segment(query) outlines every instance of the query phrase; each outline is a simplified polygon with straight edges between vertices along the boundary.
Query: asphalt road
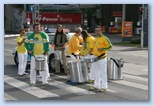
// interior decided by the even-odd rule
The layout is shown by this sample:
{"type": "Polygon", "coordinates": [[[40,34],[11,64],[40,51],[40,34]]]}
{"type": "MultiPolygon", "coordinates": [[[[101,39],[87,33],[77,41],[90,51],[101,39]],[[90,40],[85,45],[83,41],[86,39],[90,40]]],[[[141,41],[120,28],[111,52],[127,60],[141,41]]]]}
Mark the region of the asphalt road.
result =
{"type": "Polygon", "coordinates": [[[91,84],[86,83],[82,84],[79,84],[74,86],[66,84],[66,82],[68,78],[68,76],[64,75],[55,75],[51,74],[51,76],[49,79],[49,86],[42,86],[41,83],[41,79],[37,77],[37,82],[35,87],[30,87],[29,84],[29,75],[23,76],[21,77],[17,76],[17,67],[14,62],[13,59],[12,51],[15,46],[15,37],[11,38],[4,39],[4,100],[91,100],[120,100],[124,101],[137,100],[148,100],[149,98],[149,93],[148,95],[149,90],[148,77],[148,50],[141,50],[137,48],[128,47],[124,47],[114,46],[112,50],[108,52],[108,57],[117,58],[115,57],[121,58],[125,61],[123,69],[123,80],[108,80],[108,84],[109,88],[108,89],[105,93],[95,92],[88,91],[88,89],[91,84]]]}

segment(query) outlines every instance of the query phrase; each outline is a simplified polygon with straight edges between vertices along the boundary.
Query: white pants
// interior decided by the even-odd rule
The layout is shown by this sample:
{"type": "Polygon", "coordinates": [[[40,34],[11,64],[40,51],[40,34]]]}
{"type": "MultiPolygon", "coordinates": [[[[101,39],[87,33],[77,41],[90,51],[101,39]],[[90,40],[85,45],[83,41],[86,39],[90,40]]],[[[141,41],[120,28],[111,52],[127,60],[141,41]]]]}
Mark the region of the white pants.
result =
{"type": "Polygon", "coordinates": [[[26,67],[27,63],[27,52],[25,53],[19,53],[18,56],[18,62],[19,60],[18,69],[18,75],[23,75],[25,72],[26,67]]]}
{"type": "Polygon", "coordinates": [[[108,88],[107,77],[107,58],[103,58],[105,59],[102,59],[96,62],[94,62],[94,65],[96,65],[95,68],[95,76],[94,87],[100,89],[102,88],[107,89],[108,88]]]}
{"type": "MultiPolygon", "coordinates": [[[[48,64],[46,68],[48,75],[47,73],[49,79],[50,76],[48,64]]],[[[39,71],[40,77],[42,75],[42,71],[39,71]]]]}
{"type": "Polygon", "coordinates": [[[35,85],[36,81],[36,76],[35,63],[35,58],[44,56],[45,58],[45,63],[46,65],[45,66],[46,70],[41,72],[42,80],[42,84],[48,83],[47,78],[48,80],[49,74],[49,70],[47,69],[48,67],[47,60],[47,56],[42,55],[38,55],[34,57],[33,55],[31,58],[31,63],[30,76],[30,83],[34,83],[35,85]]]}
{"type": "Polygon", "coordinates": [[[95,69],[96,71],[95,67],[97,66],[95,61],[94,63],[90,63],[90,77],[89,75],[90,78],[88,79],[93,80],[95,79],[95,69]]]}

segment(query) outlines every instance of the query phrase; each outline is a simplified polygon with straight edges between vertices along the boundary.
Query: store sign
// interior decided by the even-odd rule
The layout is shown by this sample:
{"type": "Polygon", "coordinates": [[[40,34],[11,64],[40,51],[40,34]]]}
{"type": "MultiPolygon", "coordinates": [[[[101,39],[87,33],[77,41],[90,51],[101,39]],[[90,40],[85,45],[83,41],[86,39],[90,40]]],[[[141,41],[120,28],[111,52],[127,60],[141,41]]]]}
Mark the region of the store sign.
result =
{"type": "Polygon", "coordinates": [[[132,24],[134,23],[130,22],[122,22],[122,37],[132,37],[132,24]]]}
{"type": "Polygon", "coordinates": [[[112,12],[112,16],[122,16],[122,12],[112,12]]]}
{"type": "MultiPolygon", "coordinates": [[[[56,23],[65,24],[81,24],[81,14],[64,14],[50,13],[40,13],[39,15],[39,19],[41,24],[51,24],[49,23],[54,24],[58,24],[56,23]]],[[[30,18],[32,24],[33,17],[32,19],[32,13],[26,13],[26,18],[30,18]]]]}

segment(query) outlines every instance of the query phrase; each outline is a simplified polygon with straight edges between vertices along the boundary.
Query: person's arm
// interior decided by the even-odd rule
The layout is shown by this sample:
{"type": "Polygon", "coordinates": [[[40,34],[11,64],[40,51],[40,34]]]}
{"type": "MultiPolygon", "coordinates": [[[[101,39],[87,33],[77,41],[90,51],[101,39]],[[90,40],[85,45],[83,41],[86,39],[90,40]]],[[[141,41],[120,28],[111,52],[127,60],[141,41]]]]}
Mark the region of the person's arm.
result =
{"type": "Polygon", "coordinates": [[[64,49],[67,45],[68,47],[68,38],[66,34],[64,32],[64,36],[65,36],[64,38],[65,44],[63,45],[64,49]]]}
{"type": "Polygon", "coordinates": [[[98,52],[99,50],[100,52],[104,50],[106,51],[111,49],[112,47],[112,45],[110,41],[106,36],[104,39],[104,47],[102,48],[98,48],[98,52]]]}
{"type": "Polygon", "coordinates": [[[80,45],[80,42],[78,38],[77,37],[73,37],[75,38],[71,40],[74,40],[71,42],[74,42],[73,46],[71,46],[75,49],[80,50],[83,48],[83,45],[80,45]]]}
{"type": "Polygon", "coordinates": [[[47,34],[45,33],[41,33],[44,34],[45,41],[44,42],[44,51],[47,56],[49,53],[49,47],[50,43],[49,42],[49,38],[47,34]]]}
{"type": "Polygon", "coordinates": [[[23,38],[22,41],[17,41],[17,43],[19,46],[23,44],[26,38],[23,38]]]}
{"type": "Polygon", "coordinates": [[[31,38],[32,38],[32,34],[30,34],[25,41],[24,44],[26,48],[29,53],[32,53],[33,41],[31,38]]]}
{"type": "Polygon", "coordinates": [[[104,50],[110,50],[112,47],[112,45],[110,41],[106,36],[105,39],[105,47],[101,49],[104,50]]]}

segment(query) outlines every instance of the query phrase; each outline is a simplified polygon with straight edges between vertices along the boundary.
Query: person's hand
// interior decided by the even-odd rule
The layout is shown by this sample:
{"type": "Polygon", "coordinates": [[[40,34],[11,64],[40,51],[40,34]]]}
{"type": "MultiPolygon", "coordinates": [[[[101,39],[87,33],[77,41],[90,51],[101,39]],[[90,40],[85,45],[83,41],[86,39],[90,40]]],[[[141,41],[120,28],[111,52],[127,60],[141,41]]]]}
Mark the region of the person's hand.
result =
{"type": "Polygon", "coordinates": [[[100,52],[104,50],[102,48],[98,48],[99,53],[100,52]]]}
{"type": "Polygon", "coordinates": [[[25,37],[21,40],[24,41],[26,40],[26,37],[25,37]]]}
{"type": "Polygon", "coordinates": [[[92,49],[91,48],[88,52],[88,54],[91,54],[92,53],[92,49]]]}
{"type": "Polygon", "coordinates": [[[63,46],[63,48],[66,48],[67,44],[65,43],[63,46]]]}
{"type": "Polygon", "coordinates": [[[32,54],[32,51],[28,51],[29,54],[32,54]]]}
{"type": "Polygon", "coordinates": [[[50,45],[53,47],[55,47],[55,45],[53,44],[50,45]]]}

